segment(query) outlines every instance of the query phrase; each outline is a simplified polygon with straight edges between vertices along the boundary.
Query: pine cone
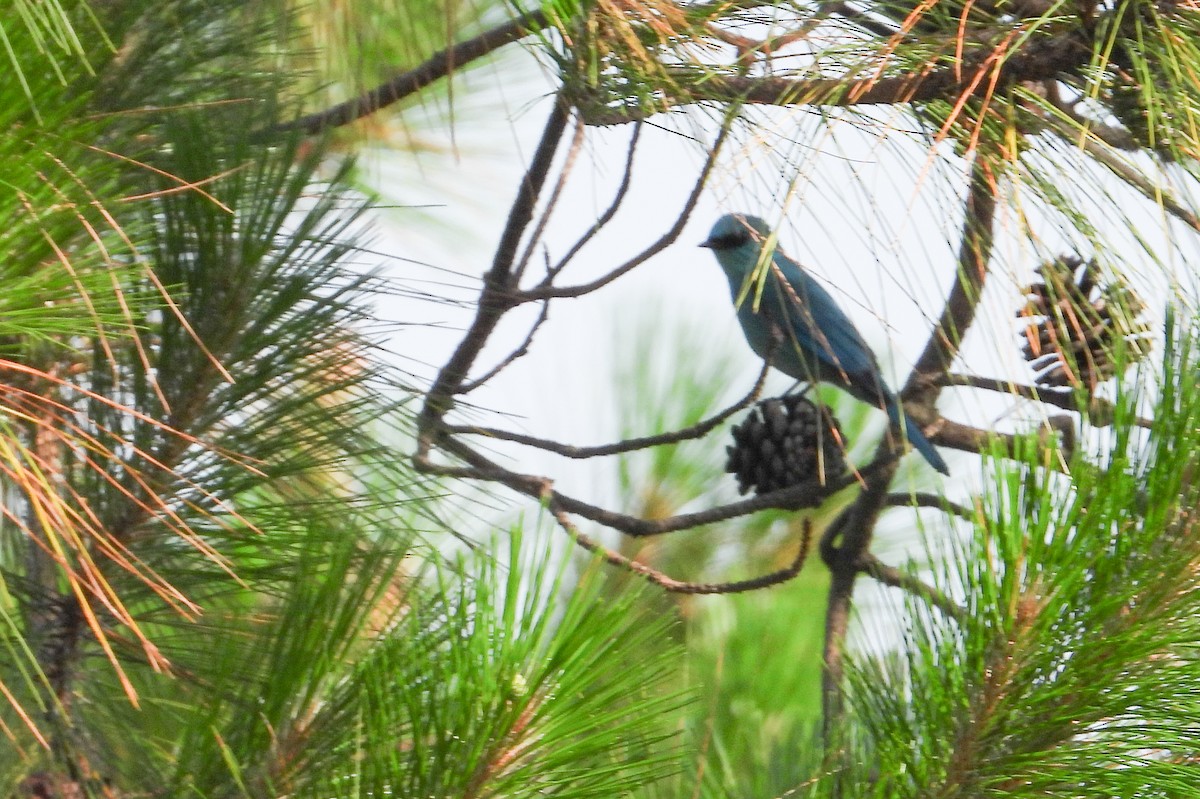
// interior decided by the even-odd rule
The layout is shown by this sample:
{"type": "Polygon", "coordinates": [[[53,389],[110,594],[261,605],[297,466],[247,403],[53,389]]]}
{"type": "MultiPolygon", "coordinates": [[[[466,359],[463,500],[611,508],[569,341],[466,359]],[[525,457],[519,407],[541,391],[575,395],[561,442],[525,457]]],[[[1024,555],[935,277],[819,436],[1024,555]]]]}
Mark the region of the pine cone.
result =
{"type": "Polygon", "coordinates": [[[727,447],[728,460],[725,469],[737,477],[739,494],[746,494],[753,488],[757,495],[796,485],[821,476],[828,480],[843,474],[846,470],[840,426],[826,407],[819,408],[811,401],[799,394],[761,401],[748,415],[744,421],[732,429],[734,444],[727,447]]]}
{"type": "Polygon", "coordinates": [[[1063,256],[1039,268],[1041,280],[1025,288],[1026,304],[1016,315],[1028,322],[1024,331],[1022,353],[1035,372],[1035,384],[1045,387],[1083,387],[1092,392],[1101,383],[1118,375],[1113,353],[1123,346],[1126,367],[1150,352],[1149,325],[1138,318],[1145,306],[1132,290],[1119,281],[1102,285],[1097,281],[1098,264],[1071,256],[1063,256]]]}

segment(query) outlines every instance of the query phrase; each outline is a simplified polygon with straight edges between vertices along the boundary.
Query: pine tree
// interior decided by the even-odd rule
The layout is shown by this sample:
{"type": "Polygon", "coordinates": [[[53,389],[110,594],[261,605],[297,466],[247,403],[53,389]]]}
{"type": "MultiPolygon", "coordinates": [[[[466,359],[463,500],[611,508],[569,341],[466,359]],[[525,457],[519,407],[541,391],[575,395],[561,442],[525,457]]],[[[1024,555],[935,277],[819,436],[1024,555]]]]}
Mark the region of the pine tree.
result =
{"type": "MultiPolygon", "coordinates": [[[[338,28],[336,9],[186,0],[170,2],[16,4],[3,29],[11,81],[5,82],[3,289],[0,295],[0,482],[0,640],[0,795],[30,797],[202,796],[206,797],[539,794],[570,783],[578,795],[609,796],[662,775],[672,754],[673,711],[686,695],[666,681],[673,651],[646,644],[671,624],[641,611],[632,591],[606,606],[593,601],[602,573],[568,582],[546,556],[533,557],[513,529],[511,549],[451,561],[436,546],[448,534],[439,488],[396,455],[412,437],[414,390],[380,354],[370,309],[382,286],[359,266],[368,198],[353,186],[352,141],[316,142],[274,127],[317,99],[312,86],[348,71],[336,42],[355,43],[378,69],[386,49],[415,64],[446,43],[444,4],[359,6],[361,17],[411,22],[403,32],[381,27],[372,41],[338,28]],[[613,674],[592,668],[606,658],[642,663],[613,674]]],[[[457,23],[470,26],[477,9],[462,8],[457,23]]]]}

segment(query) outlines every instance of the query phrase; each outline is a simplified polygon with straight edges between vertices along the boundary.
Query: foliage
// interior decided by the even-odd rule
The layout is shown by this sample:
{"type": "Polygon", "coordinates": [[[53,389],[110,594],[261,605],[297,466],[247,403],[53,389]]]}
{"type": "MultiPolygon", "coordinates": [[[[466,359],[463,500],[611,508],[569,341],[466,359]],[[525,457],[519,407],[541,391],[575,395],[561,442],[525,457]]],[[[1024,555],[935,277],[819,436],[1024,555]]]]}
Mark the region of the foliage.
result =
{"type": "MultiPolygon", "coordinates": [[[[866,735],[846,761],[848,774],[865,777],[852,763],[870,752],[871,775],[844,794],[868,796],[990,795],[1027,796],[1175,796],[1195,788],[1187,764],[1193,756],[1194,688],[1200,673],[1191,651],[1195,637],[1197,540],[1194,531],[1194,487],[1190,482],[1200,397],[1194,387],[1195,341],[1193,332],[1168,351],[1159,377],[1154,428],[1140,440],[1122,435],[1111,438],[1101,464],[1075,462],[1069,476],[1049,475],[1030,463],[996,462],[997,480],[987,492],[972,534],[963,538],[946,576],[964,588],[965,618],[953,624],[917,604],[910,604],[903,648],[890,658],[860,661],[852,680],[852,703],[866,735]]],[[[1139,397],[1126,395],[1121,403],[1126,424],[1139,397]]]]}

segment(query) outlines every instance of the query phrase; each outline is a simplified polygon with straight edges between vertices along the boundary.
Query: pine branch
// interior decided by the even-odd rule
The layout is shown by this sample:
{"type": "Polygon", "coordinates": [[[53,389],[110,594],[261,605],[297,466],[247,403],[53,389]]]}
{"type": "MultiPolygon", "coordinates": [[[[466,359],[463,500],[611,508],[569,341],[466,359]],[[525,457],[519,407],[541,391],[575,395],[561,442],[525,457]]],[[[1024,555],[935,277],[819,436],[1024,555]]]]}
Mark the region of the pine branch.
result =
{"type": "Polygon", "coordinates": [[[1006,56],[1000,50],[966,58],[962,64],[934,69],[930,67],[887,77],[798,78],[725,75],[684,67],[665,67],[664,74],[670,87],[658,104],[651,108],[579,104],[589,124],[607,126],[637,121],[658,112],[662,106],[676,107],[705,102],[783,106],[844,107],[863,105],[898,105],[942,100],[959,105],[971,98],[988,98],[1020,82],[1048,80],[1076,74],[1086,66],[1093,51],[1079,30],[1052,38],[1029,41],[1022,48],[1006,56]]]}
{"type": "MultiPolygon", "coordinates": [[[[1091,57],[1091,48],[1079,30],[1053,37],[1029,42],[1020,50],[997,62],[995,53],[971,57],[963,64],[934,70],[926,69],[889,77],[809,79],[715,75],[710,72],[671,66],[662,72],[666,82],[677,87],[664,101],[674,107],[705,102],[791,106],[814,106],[891,105],[942,100],[959,102],[968,97],[986,97],[1017,83],[1053,80],[1079,73],[1091,57]],[[993,74],[988,80],[980,79],[984,73],[993,74]]],[[[550,23],[544,12],[538,9],[438,53],[419,66],[400,75],[354,99],[289,122],[278,124],[257,135],[263,137],[296,130],[312,135],[359,120],[416,93],[436,81],[502,47],[546,28],[550,23]]],[[[590,125],[616,125],[640,120],[655,112],[631,109],[596,107],[584,102],[577,104],[590,125]]],[[[851,16],[883,39],[891,35],[890,29],[877,28],[854,12],[851,16]]],[[[768,52],[804,34],[800,32],[785,35],[771,47],[754,47],[753,52],[768,52]]],[[[826,11],[845,15],[852,10],[840,3],[826,11]]]]}
{"type": "Polygon", "coordinates": [[[436,53],[420,65],[353,99],[324,110],[288,122],[277,124],[255,135],[264,139],[291,131],[302,131],[306,134],[313,135],[354,122],[415,94],[435,82],[502,47],[542,30],[549,24],[546,14],[541,9],[521,14],[515,19],[484,32],[470,39],[436,53]]]}

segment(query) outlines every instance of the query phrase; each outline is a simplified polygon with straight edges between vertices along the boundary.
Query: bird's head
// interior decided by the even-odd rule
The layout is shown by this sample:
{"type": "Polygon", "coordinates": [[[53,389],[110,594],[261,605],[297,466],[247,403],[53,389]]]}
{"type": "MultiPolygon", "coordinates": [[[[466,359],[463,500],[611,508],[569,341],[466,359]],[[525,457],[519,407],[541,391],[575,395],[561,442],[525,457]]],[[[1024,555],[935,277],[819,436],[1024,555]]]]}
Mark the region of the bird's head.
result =
{"type": "Polygon", "coordinates": [[[741,214],[727,214],[718,219],[711,230],[707,239],[698,246],[713,249],[717,253],[732,251],[750,245],[750,249],[757,251],[770,234],[770,229],[764,220],[756,216],[741,214]]]}

